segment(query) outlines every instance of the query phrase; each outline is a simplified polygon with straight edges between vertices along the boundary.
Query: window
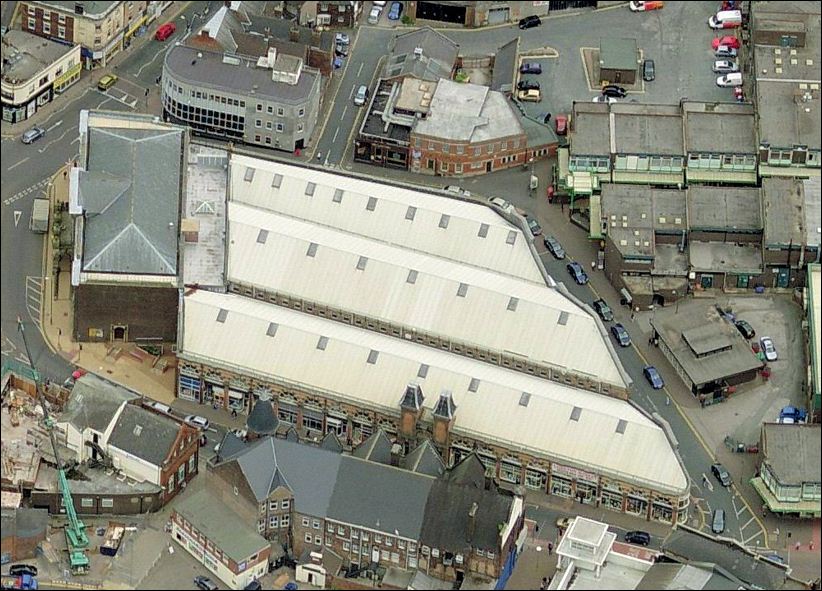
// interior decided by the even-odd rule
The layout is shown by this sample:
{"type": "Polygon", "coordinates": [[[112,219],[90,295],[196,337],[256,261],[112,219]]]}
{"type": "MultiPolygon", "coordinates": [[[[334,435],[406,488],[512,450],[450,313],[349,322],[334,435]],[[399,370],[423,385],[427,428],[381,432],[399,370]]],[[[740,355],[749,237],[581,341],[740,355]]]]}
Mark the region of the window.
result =
{"type": "Polygon", "coordinates": [[[272,185],[271,183],[272,188],[280,188],[283,178],[284,177],[280,174],[274,174],[272,181],[272,185]]]}
{"type": "Polygon", "coordinates": [[[306,533],[304,537],[304,541],[309,544],[312,543],[312,536],[310,533],[306,533]]]}
{"type": "Polygon", "coordinates": [[[62,39],[66,38],[65,37],[65,27],[63,26],[58,26],[58,37],[62,39]]]}
{"type": "Polygon", "coordinates": [[[279,520],[278,516],[271,516],[269,519],[269,527],[272,528],[278,528],[279,526],[279,520]]]}
{"type": "Polygon", "coordinates": [[[256,119],[255,122],[255,127],[257,128],[261,128],[262,126],[262,120],[260,119],[256,119]]]}
{"type": "Polygon", "coordinates": [[[393,543],[393,542],[392,538],[388,537],[386,537],[385,541],[385,545],[388,547],[392,547],[393,543]]]}
{"type": "Polygon", "coordinates": [[[307,517],[303,517],[302,520],[302,524],[304,527],[308,527],[310,523],[310,519],[307,517]]]}
{"type": "Polygon", "coordinates": [[[374,534],[374,543],[382,543],[382,536],[379,534],[374,534]]]}
{"type": "Polygon", "coordinates": [[[334,529],[334,528],[333,524],[329,523],[327,525],[327,530],[329,533],[333,533],[334,529]]]}
{"type": "Polygon", "coordinates": [[[271,130],[273,125],[271,121],[266,121],[265,126],[267,130],[271,130]]]}
{"type": "Polygon", "coordinates": [[[385,550],[381,550],[380,553],[380,560],[383,561],[388,561],[390,557],[390,555],[389,551],[385,550]]]}
{"type": "Polygon", "coordinates": [[[346,541],[347,542],[343,542],[343,550],[346,551],[350,551],[350,543],[346,541]]]}
{"type": "Polygon", "coordinates": [[[167,487],[168,485],[168,491],[171,492],[174,490],[175,486],[175,475],[172,473],[169,477],[167,487]]]}
{"type": "Polygon", "coordinates": [[[290,500],[288,499],[284,499],[281,503],[281,509],[286,510],[290,508],[290,500]]]}
{"type": "Polygon", "coordinates": [[[104,508],[113,508],[114,504],[113,498],[104,498],[102,499],[101,500],[101,507],[104,508]]]}
{"type": "Polygon", "coordinates": [[[276,125],[276,130],[279,134],[280,133],[284,131],[284,127],[282,123],[278,122],[276,125]]]}
{"type": "Polygon", "coordinates": [[[345,533],[345,529],[343,526],[339,525],[337,528],[337,534],[340,535],[344,535],[345,533]]]}
{"type": "Polygon", "coordinates": [[[30,30],[34,30],[36,25],[36,22],[34,18],[28,18],[27,23],[27,28],[30,30]]]}
{"type": "Polygon", "coordinates": [[[257,143],[259,143],[261,140],[261,136],[259,135],[255,135],[254,137],[254,141],[257,143]]]}
{"type": "Polygon", "coordinates": [[[321,536],[317,535],[314,538],[314,542],[316,545],[320,545],[322,544],[322,540],[321,536]]]}
{"type": "Polygon", "coordinates": [[[273,106],[271,105],[267,105],[267,113],[269,114],[273,114],[273,106]]]}
{"type": "Polygon", "coordinates": [[[260,520],[258,523],[258,531],[259,533],[263,533],[265,529],[265,522],[264,520],[260,520]]]}
{"type": "Polygon", "coordinates": [[[263,105],[259,103],[257,103],[256,106],[256,111],[258,112],[262,112],[263,108],[263,105]]]}
{"type": "Polygon", "coordinates": [[[277,115],[280,116],[284,116],[284,108],[282,107],[278,107],[277,110],[277,115]]]}
{"type": "Polygon", "coordinates": [[[296,130],[297,133],[303,132],[304,130],[304,124],[302,123],[297,123],[296,130]]]}
{"type": "Polygon", "coordinates": [[[51,32],[51,26],[50,22],[43,22],[43,32],[46,34],[50,34],[51,32]]]}
{"type": "Polygon", "coordinates": [[[278,501],[270,501],[269,504],[269,510],[272,511],[277,511],[278,509],[278,501]]]}
{"type": "Polygon", "coordinates": [[[320,529],[320,522],[317,520],[313,520],[313,521],[312,525],[313,529],[320,529]]]}
{"type": "Polygon", "coordinates": [[[94,499],[92,498],[82,498],[81,501],[81,507],[93,507],[94,503],[94,499]]]}
{"type": "Polygon", "coordinates": [[[305,108],[303,107],[298,110],[298,117],[304,117],[305,113],[305,108]]]}
{"type": "Polygon", "coordinates": [[[287,514],[280,516],[280,527],[284,528],[289,526],[290,524],[290,516],[287,514]]]}

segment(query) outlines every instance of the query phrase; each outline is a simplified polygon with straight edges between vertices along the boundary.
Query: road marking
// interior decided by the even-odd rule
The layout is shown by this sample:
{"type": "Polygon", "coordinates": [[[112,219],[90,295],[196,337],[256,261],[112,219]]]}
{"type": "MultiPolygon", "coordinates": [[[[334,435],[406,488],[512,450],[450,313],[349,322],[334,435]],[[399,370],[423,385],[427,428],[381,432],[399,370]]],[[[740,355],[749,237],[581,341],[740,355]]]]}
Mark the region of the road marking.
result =
{"type": "Polygon", "coordinates": [[[62,135],[56,138],[49,142],[40,149],[39,148],[38,153],[42,153],[46,151],[50,146],[57,142],[61,141],[70,131],[68,128],[62,135]]]}
{"type": "Polygon", "coordinates": [[[752,516],[744,525],[740,526],[740,531],[744,529],[753,521],[755,521],[754,517],[752,516]]]}
{"type": "Polygon", "coordinates": [[[30,157],[27,157],[23,159],[12,165],[7,168],[7,170],[10,170],[22,164],[30,159],[30,157]]]}
{"type": "Polygon", "coordinates": [[[344,120],[346,112],[347,112],[348,105],[346,105],[343,110],[343,111],[341,115],[341,121],[344,120]]]}
{"type": "Polygon", "coordinates": [[[43,187],[50,181],[46,178],[20,191],[11,197],[7,198],[3,203],[7,206],[25,197],[33,191],[43,187]]]}
{"type": "Polygon", "coordinates": [[[27,276],[25,285],[26,295],[26,307],[30,318],[39,331],[41,326],[40,313],[42,306],[42,296],[43,278],[38,276],[27,276]],[[33,296],[31,292],[36,291],[37,295],[33,296]]]}
{"type": "Polygon", "coordinates": [[[338,126],[335,131],[331,141],[332,145],[335,144],[338,136],[339,130],[339,126],[338,126]]]}
{"type": "Polygon", "coordinates": [[[50,131],[62,125],[63,121],[64,120],[60,120],[51,126],[52,127],[47,128],[47,131],[50,131]]]}
{"type": "Polygon", "coordinates": [[[15,227],[17,227],[19,223],[22,213],[23,212],[19,210],[15,210],[14,213],[14,223],[15,227]]]}
{"type": "Polygon", "coordinates": [[[361,62],[357,74],[358,79],[363,69],[364,63],[365,62],[361,62]]]}
{"type": "Polygon", "coordinates": [[[80,135],[73,140],[69,143],[72,144],[76,143],[80,141],[80,135]]]}

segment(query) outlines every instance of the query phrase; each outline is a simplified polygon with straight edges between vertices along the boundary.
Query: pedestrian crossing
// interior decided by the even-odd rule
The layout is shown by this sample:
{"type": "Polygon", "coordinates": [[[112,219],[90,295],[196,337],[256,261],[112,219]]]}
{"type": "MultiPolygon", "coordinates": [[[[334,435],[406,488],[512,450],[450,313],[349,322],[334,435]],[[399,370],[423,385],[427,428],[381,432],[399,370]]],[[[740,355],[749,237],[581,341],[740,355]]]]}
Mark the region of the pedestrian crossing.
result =
{"type": "Polygon", "coordinates": [[[26,300],[26,307],[30,318],[39,331],[41,327],[41,314],[43,298],[44,281],[42,277],[27,276],[25,288],[26,300]]]}
{"type": "Polygon", "coordinates": [[[38,182],[16,193],[12,196],[8,198],[3,201],[4,205],[9,205],[27,196],[31,193],[40,189],[44,188],[49,182],[50,178],[44,178],[38,182]]]}

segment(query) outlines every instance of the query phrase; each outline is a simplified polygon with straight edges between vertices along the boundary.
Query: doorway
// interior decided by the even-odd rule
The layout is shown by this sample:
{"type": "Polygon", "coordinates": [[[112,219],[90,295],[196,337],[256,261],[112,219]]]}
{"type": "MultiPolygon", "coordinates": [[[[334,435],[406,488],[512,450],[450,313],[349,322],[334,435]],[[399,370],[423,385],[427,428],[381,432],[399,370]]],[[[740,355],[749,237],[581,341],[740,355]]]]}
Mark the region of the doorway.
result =
{"type": "Polygon", "coordinates": [[[492,170],[492,161],[487,161],[486,164],[486,172],[491,172],[492,170]]]}
{"type": "Polygon", "coordinates": [[[112,325],[112,340],[117,341],[126,342],[127,338],[128,325],[112,325]]]}

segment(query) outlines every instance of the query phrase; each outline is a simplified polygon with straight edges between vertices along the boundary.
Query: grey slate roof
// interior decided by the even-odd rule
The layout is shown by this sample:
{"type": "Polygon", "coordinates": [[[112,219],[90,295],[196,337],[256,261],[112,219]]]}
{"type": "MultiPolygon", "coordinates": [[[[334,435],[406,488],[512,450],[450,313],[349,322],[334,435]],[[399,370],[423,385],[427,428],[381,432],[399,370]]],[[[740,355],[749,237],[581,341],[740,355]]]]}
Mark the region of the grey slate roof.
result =
{"type": "Polygon", "coordinates": [[[445,472],[445,465],[440,455],[434,447],[430,440],[426,439],[406,456],[403,460],[403,467],[407,470],[436,477],[444,476],[445,472]]]}
{"type": "Polygon", "coordinates": [[[434,416],[443,417],[443,418],[452,419],[456,410],[456,404],[454,403],[451,391],[443,390],[440,395],[438,402],[433,412],[434,416]]]}
{"type": "Polygon", "coordinates": [[[88,134],[88,170],[80,171],[79,200],[85,215],[83,271],[175,275],[177,268],[177,237],[181,184],[181,162],[184,129],[170,128],[162,130],[90,127],[88,134]]]}
{"type": "Polygon", "coordinates": [[[450,470],[448,474],[448,479],[455,484],[466,485],[470,485],[476,488],[483,488],[485,481],[485,468],[475,453],[471,453],[450,470]]]}
{"type": "Polygon", "coordinates": [[[129,404],[125,406],[114,427],[108,441],[109,445],[116,447],[153,465],[160,466],[172,450],[181,428],[181,423],[138,406],[129,404]]]}
{"type": "Polygon", "coordinates": [[[269,542],[252,529],[237,526],[244,521],[240,516],[205,489],[194,493],[184,494],[182,500],[176,504],[174,510],[183,517],[205,536],[229,557],[238,563],[245,561],[254,554],[263,550],[269,546],[269,542]]]}
{"type": "Polygon", "coordinates": [[[425,515],[422,533],[420,539],[422,543],[433,547],[446,548],[453,552],[470,547],[486,549],[497,549],[500,525],[507,521],[514,497],[497,491],[495,486],[490,490],[446,480],[437,480],[432,486],[425,509],[425,515]],[[476,502],[477,507],[473,534],[470,533],[470,520],[469,513],[476,502]],[[447,515],[447,519],[442,518],[447,515]]]}
{"type": "Polygon", "coordinates": [[[517,69],[520,37],[518,36],[498,49],[494,58],[494,64],[492,74],[491,89],[503,92],[512,92],[517,69]]]}
{"type": "Polygon", "coordinates": [[[459,46],[443,34],[428,27],[424,27],[420,29],[399,35],[394,39],[391,53],[383,71],[383,77],[389,78],[397,76],[406,76],[410,75],[424,80],[437,81],[441,78],[450,78],[459,50],[459,46]],[[422,56],[415,56],[414,52],[416,48],[422,48],[422,56]]]}
{"type": "Polygon", "coordinates": [[[223,438],[219,444],[219,451],[217,455],[218,461],[224,461],[230,459],[238,454],[248,447],[249,444],[235,435],[234,431],[227,431],[223,438]]]}
{"type": "Polygon", "coordinates": [[[264,400],[261,398],[255,402],[251,412],[246,422],[247,427],[249,431],[261,435],[271,435],[275,433],[279,424],[279,420],[274,412],[273,408],[269,399],[264,400]]]}
{"type": "Polygon", "coordinates": [[[326,517],[388,532],[397,531],[399,535],[417,540],[422,528],[425,505],[431,487],[435,479],[428,476],[413,473],[348,456],[342,456],[326,517]]]}
{"type": "Polygon", "coordinates": [[[422,406],[424,400],[424,396],[421,388],[419,384],[411,383],[406,386],[406,387],[403,397],[400,403],[401,408],[410,408],[418,411],[422,406]]]}
{"type": "Polygon", "coordinates": [[[356,448],[352,453],[353,456],[363,459],[384,464],[390,464],[392,443],[382,429],[379,429],[369,437],[356,448]]]}
{"type": "Polygon", "coordinates": [[[86,374],[76,381],[65,410],[59,418],[59,422],[69,422],[80,431],[89,428],[102,433],[108,426],[122,403],[139,397],[136,393],[92,374],[86,374]]]}
{"type": "Polygon", "coordinates": [[[335,432],[331,431],[325,435],[320,444],[320,447],[325,450],[337,453],[341,453],[343,450],[343,446],[335,432]]]}

